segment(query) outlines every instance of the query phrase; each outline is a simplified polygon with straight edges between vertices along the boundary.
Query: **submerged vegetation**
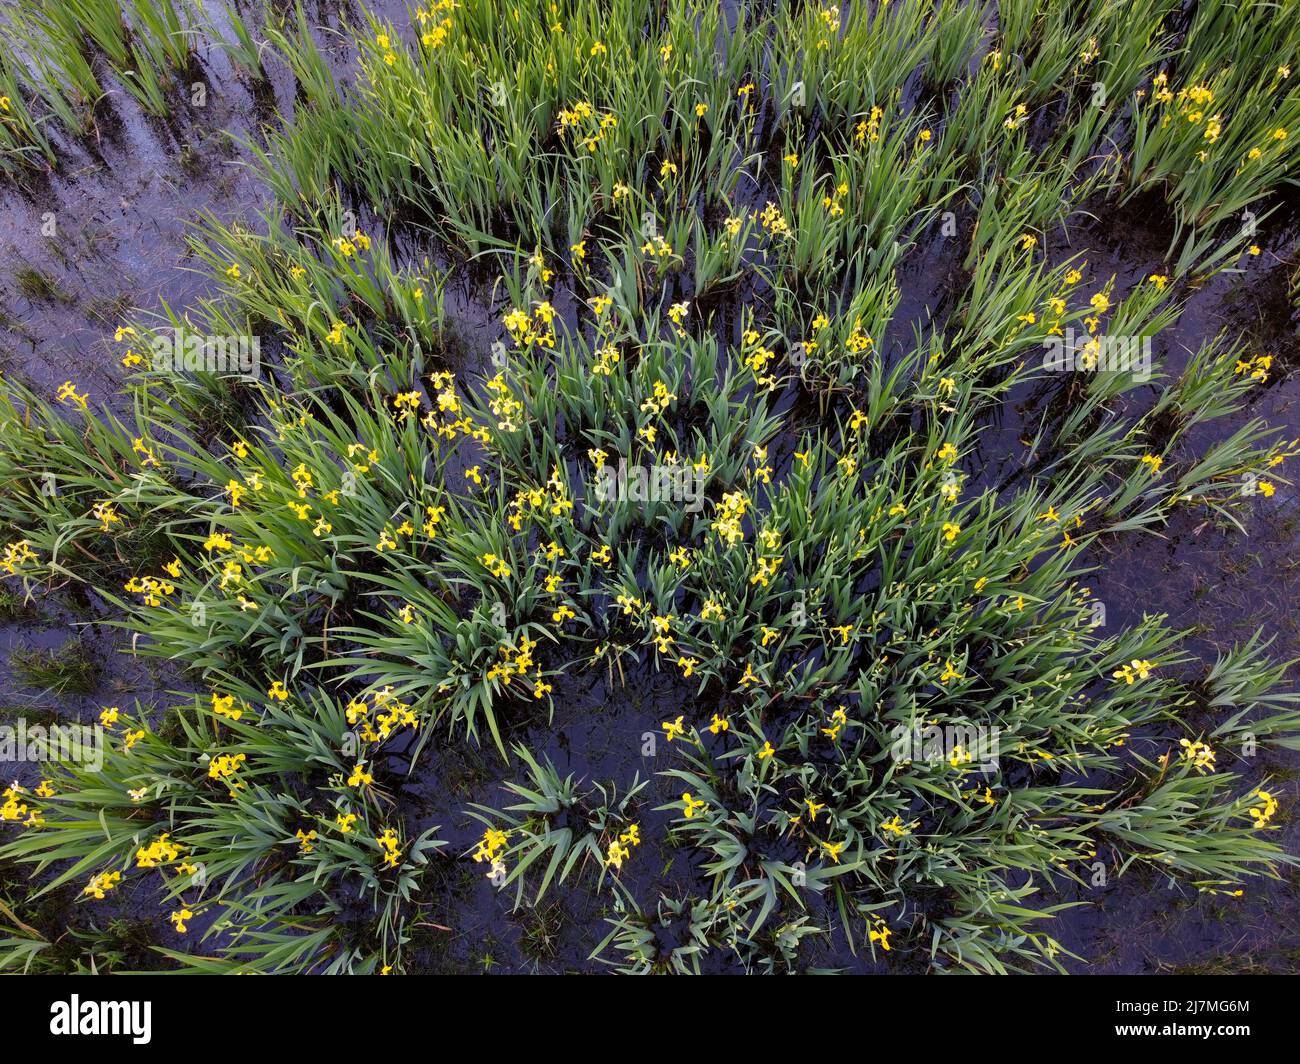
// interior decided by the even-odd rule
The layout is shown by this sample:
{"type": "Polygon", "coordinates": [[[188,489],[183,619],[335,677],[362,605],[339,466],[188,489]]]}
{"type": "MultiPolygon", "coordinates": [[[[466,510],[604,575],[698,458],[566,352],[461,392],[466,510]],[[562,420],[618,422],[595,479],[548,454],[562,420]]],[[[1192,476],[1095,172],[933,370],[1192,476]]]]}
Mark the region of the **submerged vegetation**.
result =
{"type": "MultiPolygon", "coordinates": [[[[1296,861],[1270,839],[1282,814],[1259,748],[1300,746],[1300,709],[1262,632],[1206,664],[1160,616],[1109,626],[1088,585],[1089,552],[1118,538],[1157,533],[1179,511],[1238,526],[1285,485],[1300,444],[1242,411],[1276,371],[1271,353],[1224,332],[1184,354],[1164,343],[1196,288],[1251,257],[1297,168],[1300,26],[1271,3],[1021,0],[717,6],[693,0],[439,0],[399,26],[360,11],[345,33],[349,71],[336,71],[302,9],[257,24],[228,10],[223,41],[247,78],[287,66],[298,91],[292,116],[242,147],[272,197],[255,224],[204,217],[193,242],[214,293],[182,311],[138,312],[110,331],[124,395],[103,407],[70,379],[50,399],[10,378],[0,394],[0,516],[7,583],[33,598],[82,587],[139,654],[177,670],[168,713],[106,706],[102,765],[66,760],[4,791],[2,861],[31,875],[0,891],[0,970],[157,966],[215,972],[396,972],[424,970],[439,892],[468,866],[502,912],[527,909],[526,949],[552,957],[566,918],[586,920],[591,961],[625,972],[790,971],[873,963],[883,970],[1061,970],[1063,887],[1146,870],[1226,897],[1296,861]],[[1132,284],[1060,248],[1063,225],[1155,202],[1169,222],[1163,264],[1132,284]],[[583,675],[604,676],[599,773],[565,772],[527,742],[583,675]],[[29,910],[102,908],[84,951],[51,942],[29,910]],[[952,267],[942,291],[905,292],[910,258],[936,246],[952,267]],[[412,784],[462,773],[505,785],[444,790],[441,804],[414,799],[412,784]],[[454,307],[453,277],[471,286],[491,317],[472,329],[454,307]],[[233,371],[213,338],[247,340],[257,362],[233,371]],[[123,924],[116,906],[129,889],[146,926],[123,924]],[[670,678],[670,698],[639,704],[655,675],[670,678]]],[[[18,170],[57,159],[46,126],[85,131],[107,69],[154,115],[194,47],[178,4],[61,2],[4,27],[14,45],[0,70],[0,157],[18,170]]],[[[37,655],[24,666],[53,685],[75,679],[68,663],[37,655]]]]}

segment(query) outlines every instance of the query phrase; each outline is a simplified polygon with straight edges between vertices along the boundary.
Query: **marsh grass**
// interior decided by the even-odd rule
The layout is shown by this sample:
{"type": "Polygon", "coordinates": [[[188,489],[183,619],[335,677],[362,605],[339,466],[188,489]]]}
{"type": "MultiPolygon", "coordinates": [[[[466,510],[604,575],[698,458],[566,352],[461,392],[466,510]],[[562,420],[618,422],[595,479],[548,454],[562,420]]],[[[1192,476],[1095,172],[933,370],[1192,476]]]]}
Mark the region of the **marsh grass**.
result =
{"type": "Polygon", "coordinates": [[[199,24],[207,24],[201,6],[184,0],[16,0],[0,17],[0,29],[7,45],[0,70],[0,169],[15,176],[41,161],[53,168],[61,159],[46,130],[56,125],[69,137],[82,137],[95,129],[97,107],[110,93],[123,92],[146,113],[156,117],[168,115],[188,90],[178,79],[189,71],[199,24]],[[110,70],[116,82],[107,82],[97,67],[110,70]]]}
{"type": "Polygon", "coordinates": [[[27,686],[40,689],[55,695],[93,695],[98,688],[105,669],[102,658],[84,639],[72,638],[56,649],[21,648],[12,652],[9,659],[10,668],[17,679],[27,686]]]}
{"type": "Polygon", "coordinates": [[[23,266],[15,274],[15,281],[17,289],[24,297],[33,302],[63,303],[72,302],[72,296],[61,288],[57,280],[47,273],[34,267],[23,266]]]}

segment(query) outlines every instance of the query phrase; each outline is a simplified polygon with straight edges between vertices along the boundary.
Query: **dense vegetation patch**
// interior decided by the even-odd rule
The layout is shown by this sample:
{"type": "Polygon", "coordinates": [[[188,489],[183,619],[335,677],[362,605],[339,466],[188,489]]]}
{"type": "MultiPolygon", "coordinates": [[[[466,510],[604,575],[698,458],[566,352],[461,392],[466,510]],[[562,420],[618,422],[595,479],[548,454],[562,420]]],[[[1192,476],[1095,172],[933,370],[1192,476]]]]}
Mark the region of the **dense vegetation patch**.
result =
{"type": "MultiPolygon", "coordinates": [[[[730,12],[686,0],[582,0],[510,5],[442,0],[400,28],[373,17],[350,30],[351,77],[339,80],[302,14],[234,35],[250,79],[282,61],[298,81],[294,115],[245,149],[274,198],[255,226],[204,219],[193,239],[218,292],[185,312],[133,316],[114,331],[126,402],[98,410],[73,380],[51,401],[11,380],[0,397],[0,510],[7,573],[33,596],[80,583],[145,654],[173,663],[181,679],[170,707],[106,708],[103,765],[65,761],[38,783],[5,791],[3,858],[32,868],[34,901],[73,889],[81,906],[112,906],[129,887],[180,934],[160,951],[171,965],[217,971],[415,971],[427,966],[426,930],[458,867],[489,877],[500,910],[540,908],[553,889],[588,899],[592,957],[625,971],[802,970],[859,955],[896,969],[999,971],[1061,965],[1052,925],[1062,886],[1148,867],[1224,894],[1292,859],[1269,841],[1278,802],[1252,760],[1260,744],[1296,744],[1298,717],[1262,635],[1202,666],[1159,616],[1110,625],[1087,589],[1088,554],[1106,539],[1157,532],[1177,509],[1231,522],[1274,493],[1297,446],[1240,411],[1273,370],[1270,353],[1220,334],[1188,354],[1158,352],[1193,289],[1256,252],[1254,229],[1295,167],[1300,29],[1271,5],[1155,0],[753,6],[730,12]],[[1165,264],[1131,285],[1061,248],[1062,223],[1152,194],[1170,221],[1165,264]],[[563,774],[535,740],[576,675],[607,677],[592,704],[620,775],[563,774]],[[256,372],[211,366],[212,338],[257,340],[256,372]],[[945,271],[905,298],[905,272],[921,250],[940,247],[945,271]],[[650,717],[637,700],[655,672],[673,677],[671,707],[650,717]],[[466,757],[502,786],[448,786],[466,757]]],[[[20,169],[48,147],[33,111],[53,103],[5,66],[1,146],[20,169]]],[[[64,965],[38,929],[18,921],[4,963],[64,965]]],[[[124,40],[139,49],[152,29],[127,22],[124,40]]],[[[110,61],[115,34],[89,34],[110,61]]]]}

